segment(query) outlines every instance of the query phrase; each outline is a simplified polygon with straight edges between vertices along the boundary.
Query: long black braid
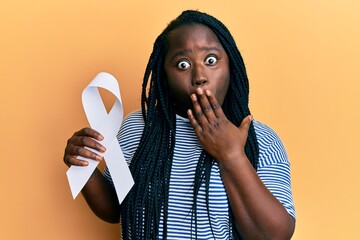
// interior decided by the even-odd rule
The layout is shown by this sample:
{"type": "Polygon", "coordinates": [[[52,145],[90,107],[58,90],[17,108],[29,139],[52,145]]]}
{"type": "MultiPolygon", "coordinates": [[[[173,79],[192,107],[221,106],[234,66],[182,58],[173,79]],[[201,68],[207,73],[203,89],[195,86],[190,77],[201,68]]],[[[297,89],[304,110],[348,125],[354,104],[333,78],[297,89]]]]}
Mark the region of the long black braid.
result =
{"type": "MultiPolygon", "coordinates": [[[[202,12],[189,10],[182,13],[179,17],[172,21],[158,37],[154,43],[153,50],[146,68],[143,81],[141,103],[145,125],[140,142],[131,162],[130,169],[135,180],[135,184],[122,205],[121,213],[124,239],[155,239],[159,237],[159,225],[162,218],[163,238],[166,239],[167,233],[168,200],[170,176],[175,143],[176,117],[171,96],[165,83],[164,64],[165,55],[169,46],[169,34],[175,29],[183,25],[202,24],[208,26],[217,36],[228,56],[230,67],[230,81],[229,88],[222,107],[228,119],[238,127],[242,121],[250,112],[248,107],[249,95],[249,86],[244,62],[233,38],[225,25],[213,17],[202,12]]],[[[197,216],[196,203],[200,187],[203,183],[206,188],[206,203],[209,207],[209,191],[210,173],[215,160],[204,151],[200,154],[194,181],[194,193],[192,217],[192,225],[196,227],[197,216]]],[[[246,154],[253,167],[257,169],[258,155],[258,147],[253,125],[251,123],[245,148],[246,154]]],[[[233,239],[239,239],[235,226],[232,224],[233,239]]],[[[229,216],[233,223],[233,216],[229,204],[229,216]]]]}

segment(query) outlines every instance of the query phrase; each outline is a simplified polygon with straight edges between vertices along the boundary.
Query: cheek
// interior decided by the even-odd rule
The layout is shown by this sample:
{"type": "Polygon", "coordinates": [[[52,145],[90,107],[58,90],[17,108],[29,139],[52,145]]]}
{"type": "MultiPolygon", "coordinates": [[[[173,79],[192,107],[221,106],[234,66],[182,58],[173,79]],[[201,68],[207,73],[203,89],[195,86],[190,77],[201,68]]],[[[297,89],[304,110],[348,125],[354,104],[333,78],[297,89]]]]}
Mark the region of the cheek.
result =
{"type": "Polygon", "coordinates": [[[185,96],[187,92],[187,89],[185,83],[184,78],[180,76],[177,74],[166,74],[166,84],[171,94],[177,101],[185,96]]]}
{"type": "Polygon", "coordinates": [[[187,83],[189,77],[186,73],[182,72],[179,72],[170,68],[170,69],[165,68],[165,70],[166,82],[169,87],[171,91],[185,91],[183,90],[188,88],[187,83]]]}
{"type": "Polygon", "coordinates": [[[178,79],[172,75],[171,76],[167,76],[166,81],[168,87],[172,94],[174,94],[175,91],[176,93],[176,90],[180,87],[178,79]]]}
{"type": "Polygon", "coordinates": [[[228,90],[230,82],[230,75],[228,71],[224,71],[219,77],[219,81],[217,85],[217,93],[216,95],[217,99],[222,106],[223,103],[228,90]]]}

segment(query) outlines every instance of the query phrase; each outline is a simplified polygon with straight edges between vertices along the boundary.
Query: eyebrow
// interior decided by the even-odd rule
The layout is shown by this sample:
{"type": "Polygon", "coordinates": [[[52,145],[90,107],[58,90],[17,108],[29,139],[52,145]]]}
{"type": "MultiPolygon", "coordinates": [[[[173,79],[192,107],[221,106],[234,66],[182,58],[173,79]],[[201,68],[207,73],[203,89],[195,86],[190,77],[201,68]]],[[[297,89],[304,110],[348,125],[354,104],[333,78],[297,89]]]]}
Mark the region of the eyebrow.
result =
{"type": "MultiPolygon", "coordinates": [[[[181,50],[175,53],[171,58],[172,61],[175,57],[182,56],[186,55],[192,51],[188,49],[183,49],[185,50],[181,50]]],[[[199,50],[202,51],[208,52],[211,51],[215,51],[220,52],[220,49],[216,47],[203,47],[199,50]]]]}

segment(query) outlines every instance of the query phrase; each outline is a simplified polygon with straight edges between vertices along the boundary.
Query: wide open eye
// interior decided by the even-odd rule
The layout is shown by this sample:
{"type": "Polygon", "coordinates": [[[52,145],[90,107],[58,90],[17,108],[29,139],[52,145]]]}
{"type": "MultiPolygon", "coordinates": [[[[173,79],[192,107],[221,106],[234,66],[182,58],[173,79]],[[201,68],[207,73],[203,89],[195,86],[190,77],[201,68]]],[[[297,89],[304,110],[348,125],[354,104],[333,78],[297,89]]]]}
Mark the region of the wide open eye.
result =
{"type": "Polygon", "coordinates": [[[208,56],[205,60],[205,64],[208,65],[215,65],[218,60],[216,56],[212,55],[210,56],[208,56]]]}
{"type": "Polygon", "coordinates": [[[182,60],[177,63],[177,67],[182,70],[184,70],[189,69],[190,65],[190,64],[189,62],[185,60],[182,60]]]}

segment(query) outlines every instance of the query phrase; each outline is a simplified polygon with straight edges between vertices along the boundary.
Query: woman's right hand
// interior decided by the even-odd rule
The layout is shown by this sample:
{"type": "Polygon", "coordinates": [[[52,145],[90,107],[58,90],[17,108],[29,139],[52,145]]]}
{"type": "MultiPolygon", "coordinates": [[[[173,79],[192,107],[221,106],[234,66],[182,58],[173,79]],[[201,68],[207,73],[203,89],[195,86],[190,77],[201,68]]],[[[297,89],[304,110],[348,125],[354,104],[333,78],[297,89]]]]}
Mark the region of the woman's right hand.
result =
{"type": "Polygon", "coordinates": [[[99,161],[103,161],[103,157],[90,150],[92,149],[96,150],[102,153],[106,151],[105,147],[101,145],[98,141],[105,139],[100,133],[91,128],[84,128],[74,133],[72,137],[68,139],[64,154],[63,160],[66,165],[70,167],[71,165],[80,166],[87,166],[88,162],[83,160],[77,159],[78,155],[83,157],[88,158],[99,161]]]}

